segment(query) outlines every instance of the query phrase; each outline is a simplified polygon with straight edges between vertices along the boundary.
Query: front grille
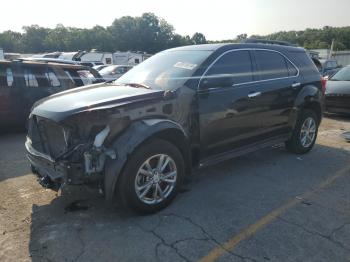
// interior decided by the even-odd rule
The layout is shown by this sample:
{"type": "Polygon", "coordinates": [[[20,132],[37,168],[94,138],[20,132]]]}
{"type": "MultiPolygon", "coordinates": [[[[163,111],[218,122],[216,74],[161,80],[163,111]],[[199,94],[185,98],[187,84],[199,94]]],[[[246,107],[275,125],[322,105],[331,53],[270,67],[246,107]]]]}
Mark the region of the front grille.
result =
{"type": "Polygon", "coordinates": [[[66,151],[67,147],[66,140],[64,136],[64,132],[62,127],[54,122],[50,120],[36,116],[31,116],[29,122],[28,137],[31,139],[32,147],[36,150],[53,158],[55,158],[66,151]]]}

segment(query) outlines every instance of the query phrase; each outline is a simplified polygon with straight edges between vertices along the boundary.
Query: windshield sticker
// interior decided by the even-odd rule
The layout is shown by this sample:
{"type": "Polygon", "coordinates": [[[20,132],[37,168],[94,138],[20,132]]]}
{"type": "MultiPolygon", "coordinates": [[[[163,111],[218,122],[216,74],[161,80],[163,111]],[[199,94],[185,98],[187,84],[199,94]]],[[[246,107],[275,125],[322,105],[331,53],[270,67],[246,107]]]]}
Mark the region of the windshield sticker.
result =
{"type": "Polygon", "coordinates": [[[192,70],[198,65],[189,63],[183,62],[177,62],[174,66],[174,67],[190,70],[192,70]]]}

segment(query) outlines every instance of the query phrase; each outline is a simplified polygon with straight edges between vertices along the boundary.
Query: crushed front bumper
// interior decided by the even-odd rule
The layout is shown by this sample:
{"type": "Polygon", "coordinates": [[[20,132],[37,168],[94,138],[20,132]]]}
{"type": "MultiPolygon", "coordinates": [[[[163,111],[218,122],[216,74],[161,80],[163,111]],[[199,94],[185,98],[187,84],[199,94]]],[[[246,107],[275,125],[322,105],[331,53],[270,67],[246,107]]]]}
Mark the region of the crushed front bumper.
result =
{"type": "Polygon", "coordinates": [[[39,177],[39,181],[43,186],[48,187],[52,187],[47,185],[48,183],[42,183],[42,181],[49,181],[49,183],[53,185],[52,188],[58,187],[64,183],[76,185],[84,183],[83,178],[83,168],[81,164],[75,164],[69,163],[62,161],[57,162],[49,156],[46,155],[39,152],[33,148],[29,140],[26,140],[25,146],[27,153],[27,157],[31,165],[33,172],[39,177]]]}

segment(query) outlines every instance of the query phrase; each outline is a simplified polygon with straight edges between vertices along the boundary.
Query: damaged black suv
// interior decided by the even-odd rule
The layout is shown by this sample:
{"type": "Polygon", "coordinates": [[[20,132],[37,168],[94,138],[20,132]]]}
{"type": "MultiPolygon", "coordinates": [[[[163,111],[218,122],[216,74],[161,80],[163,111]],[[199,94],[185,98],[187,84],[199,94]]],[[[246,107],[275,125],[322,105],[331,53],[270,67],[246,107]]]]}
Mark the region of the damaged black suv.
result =
{"type": "Polygon", "coordinates": [[[185,176],[189,175],[194,168],[201,168],[265,147],[284,142],[290,151],[301,154],[309,151],[314,145],[322,115],[324,91],[320,74],[303,48],[270,43],[245,43],[241,44],[216,44],[181,47],[160,52],[134,68],[114,82],[93,85],[57,94],[38,102],[31,112],[26,148],[33,172],[38,175],[43,185],[53,187],[63,184],[97,184],[108,200],[117,196],[126,206],[143,213],[154,212],[165,207],[174,199],[185,176]]]}

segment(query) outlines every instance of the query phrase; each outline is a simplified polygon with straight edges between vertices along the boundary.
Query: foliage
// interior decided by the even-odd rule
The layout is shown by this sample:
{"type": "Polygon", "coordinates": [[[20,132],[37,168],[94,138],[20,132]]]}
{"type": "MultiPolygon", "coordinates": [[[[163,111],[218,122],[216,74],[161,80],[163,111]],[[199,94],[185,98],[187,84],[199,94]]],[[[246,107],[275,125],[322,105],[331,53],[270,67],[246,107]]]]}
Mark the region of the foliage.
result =
{"type": "Polygon", "coordinates": [[[162,50],[174,47],[187,45],[223,42],[241,42],[249,38],[256,38],[272,40],[287,41],[309,49],[330,48],[333,39],[335,41],[334,50],[341,50],[350,49],[350,27],[331,27],[327,26],[321,29],[307,29],[303,31],[283,31],[271,34],[265,36],[241,34],[233,39],[218,41],[207,41],[204,34],[197,32],[191,37],[187,35],[183,36],[176,33],[173,26],[163,19],[158,17],[152,13],[145,13],[139,17],[125,16],[115,20],[109,27],[96,26],[90,29],[83,29],[71,27],[65,27],[60,24],[52,29],[33,25],[23,27],[23,33],[8,31],[0,32],[0,46],[7,52],[39,53],[43,52],[66,51],[88,50],[95,49],[108,52],[121,51],[142,51],[150,53],[155,53],[162,50]]]}
{"type": "MultiPolygon", "coordinates": [[[[320,29],[308,29],[301,31],[282,31],[264,36],[257,35],[253,35],[248,38],[263,39],[282,41],[286,41],[304,47],[308,49],[330,49],[332,41],[334,39],[334,50],[350,50],[350,27],[331,27],[327,26],[320,29]]],[[[222,41],[218,42],[239,42],[243,41],[247,38],[247,34],[241,34],[234,39],[222,41]]]]}
{"type": "Polygon", "coordinates": [[[145,13],[139,17],[125,16],[115,20],[110,27],[96,26],[90,29],[83,29],[71,27],[65,27],[60,24],[53,29],[33,25],[23,27],[24,32],[20,33],[11,31],[6,31],[0,34],[0,46],[7,52],[17,52],[32,53],[62,51],[71,51],[96,49],[102,51],[114,52],[115,51],[142,51],[150,53],[155,53],[162,50],[174,47],[193,44],[203,44],[207,43],[205,36],[200,33],[195,33],[192,37],[176,34],[172,25],[152,13],[145,13]]]}

